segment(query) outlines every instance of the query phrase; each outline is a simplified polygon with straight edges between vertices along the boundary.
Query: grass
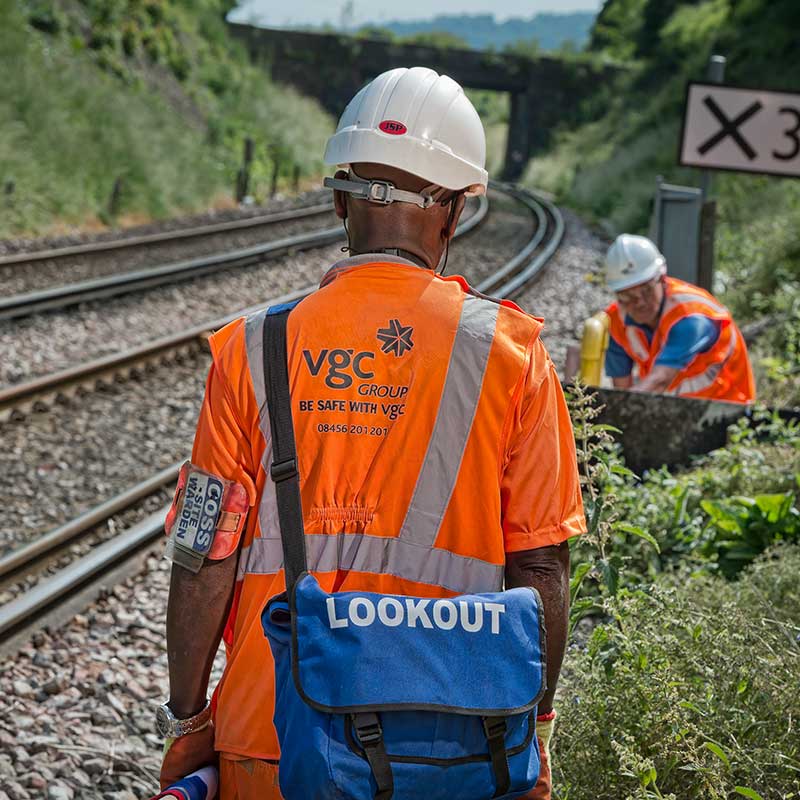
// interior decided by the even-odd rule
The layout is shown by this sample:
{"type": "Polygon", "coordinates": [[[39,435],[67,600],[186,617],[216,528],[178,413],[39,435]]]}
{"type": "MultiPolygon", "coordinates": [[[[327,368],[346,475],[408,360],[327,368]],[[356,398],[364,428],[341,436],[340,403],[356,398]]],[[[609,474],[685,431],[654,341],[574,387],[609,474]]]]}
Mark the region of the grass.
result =
{"type": "Polygon", "coordinates": [[[65,226],[109,222],[109,198],[116,178],[123,179],[119,215],[155,219],[231,201],[245,135],[256,141],[252,191],[260,199],[269,193],[274,159],[282,164],[281,184],[288,187],[296,167],[302,176],[321,173],[321,152],[334,122],[312,101],[271,83],[262,70],[250,65],[244,52],[228,39],[218,3],[149,2],[97,0],[60,5],[0,0],[0,168],[0,237],[39,233],[65,226]],[[48,32],[32,28],[31,21],[48,32]]]}

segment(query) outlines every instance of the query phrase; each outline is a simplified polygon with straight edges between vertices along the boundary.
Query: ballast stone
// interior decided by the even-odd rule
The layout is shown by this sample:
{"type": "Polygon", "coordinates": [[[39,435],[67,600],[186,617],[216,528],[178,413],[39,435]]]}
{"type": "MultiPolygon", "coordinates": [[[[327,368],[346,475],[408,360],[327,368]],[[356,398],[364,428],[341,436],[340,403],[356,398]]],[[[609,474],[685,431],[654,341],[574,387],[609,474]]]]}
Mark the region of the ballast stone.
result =
{"type": "Polygon", "coordinates": [[[483,629],[485,618],[488,612],[491,634],[499,635],[500,629],[500,616],[506,611],[505,604],[479,601],[471,603],[462,600],[457,603],[446,599],[432,600],[426,599],[383,597],[376,604],[370,597],[358,596],[349,599],[346,616],[338,617],[336,599],[330,596],[326,600],[329,627],[333,630],[347,627],[351,624],[360,627],[369,627],[377,622],[387,627],[406,626],[412,628],[420,627],[430,629],[452,630],[457,626],[466,632],[477,633],[483,629]],[[427,607],[432,603],[429,615],[427,607]]]}

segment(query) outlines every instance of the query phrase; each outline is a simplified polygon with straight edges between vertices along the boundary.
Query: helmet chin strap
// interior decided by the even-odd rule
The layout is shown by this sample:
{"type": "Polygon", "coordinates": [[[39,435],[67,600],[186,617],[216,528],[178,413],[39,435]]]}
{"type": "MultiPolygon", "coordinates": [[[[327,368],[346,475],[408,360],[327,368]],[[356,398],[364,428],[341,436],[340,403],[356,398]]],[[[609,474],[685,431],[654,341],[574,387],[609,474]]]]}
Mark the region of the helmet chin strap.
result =
{"type": "Polygon", "coordinates": [[[357,199],[361,199],[380,205],[388,205],[395,202],[401,202],[413,204],[423,209],[429,208],[439,201],[447,189],[432,184],[423,188],[419,193],[398,189],[390,181],[366,179],[360,177],[351,168],[347,179],[326,177],[323,182],[325,187],[351,194],[357,199]]]}

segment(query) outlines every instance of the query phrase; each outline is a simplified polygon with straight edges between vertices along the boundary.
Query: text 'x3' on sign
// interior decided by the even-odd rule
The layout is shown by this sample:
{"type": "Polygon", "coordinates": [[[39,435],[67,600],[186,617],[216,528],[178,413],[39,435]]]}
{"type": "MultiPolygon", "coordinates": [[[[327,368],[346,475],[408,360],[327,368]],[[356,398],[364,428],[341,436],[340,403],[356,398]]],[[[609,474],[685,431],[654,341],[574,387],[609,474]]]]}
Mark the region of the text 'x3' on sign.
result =
{"type": "Polygon", "coordinates": [[[800,177],[800,93],[781,92],[747,89],[710,83],[690,83],[687,92],[679,159],[680,165],[777,175],[800,177]]]}

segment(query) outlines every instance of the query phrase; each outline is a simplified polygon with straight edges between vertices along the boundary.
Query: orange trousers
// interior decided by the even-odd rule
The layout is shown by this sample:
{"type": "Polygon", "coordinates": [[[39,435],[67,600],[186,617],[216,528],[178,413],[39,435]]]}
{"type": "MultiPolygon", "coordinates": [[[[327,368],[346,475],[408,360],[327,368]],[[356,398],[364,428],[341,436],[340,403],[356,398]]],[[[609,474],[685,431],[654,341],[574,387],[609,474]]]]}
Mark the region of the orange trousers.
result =
{"type": "Polygon", "coordinates": [[[237,759],[224,754],[220,754],[220,777],[219,800],[283,800],[279,790],[278,775],[278,765],[257,759],[237,759]]]}
{"type": "MultiPolygon", "coordinates": [[[[221,753],[220,762],[220,781],[219,800],[282,800],[278,782],[278,765],[256,759],[246,759],[236,760],[221,753]]],[[[521,800],[551,800],[550,772],[546,757],[543,755],[542,769],[539,782],[533,791],[521,800]]]]}

